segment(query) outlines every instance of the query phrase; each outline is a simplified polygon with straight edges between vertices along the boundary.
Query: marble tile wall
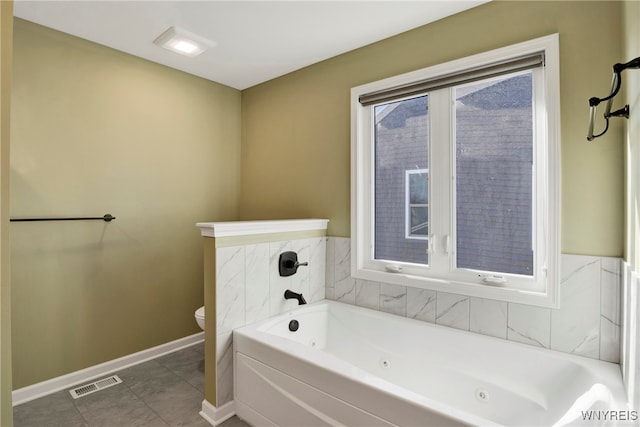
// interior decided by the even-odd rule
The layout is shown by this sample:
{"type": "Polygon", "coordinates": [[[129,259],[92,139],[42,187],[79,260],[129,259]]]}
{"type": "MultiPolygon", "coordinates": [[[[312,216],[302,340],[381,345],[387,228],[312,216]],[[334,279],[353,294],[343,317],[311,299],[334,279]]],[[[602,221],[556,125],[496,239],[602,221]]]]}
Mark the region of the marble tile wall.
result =
{"type": "Polygon", "coordinates": [[[233,400],[233,378],[232,333],[233,329],[271,317],[296,307],[297,300],[285,300],[283,295],[286,289],[301,292],[309,303],[325,299],[325,282],[327,237],[314,238],[217,248],[216,252],[217,356],[217,407],[233,400]],[[278,269],[279,254],[286,251],[296,251],[300,262],[309,262],[308,266],[300,267],[295,275],[288,277],[280,277],[278,269]]]}
{"type": "Polygon", "coordinates": [[[552,309],[408,287],[355,279],[350,276],[350,238],[329,237],[327,243],[326,297],[330,299],[442,325],[509,340],[616,363],[620,362],[621,315],[620,310],[621,270],[621,259],[615,258],[562,255],[561,309],[552,309]]]}
{"type": "MultiPolygon", "coordinates": [[[[217,336],[217,383],[218,407],[233,399],[232,330],[276,315],[296,307],[297,301],[283,299],[284,289],[302,292],[308,302],[313,302],[326,298],[454,328],[617,363],[621,362],[621,283],[622,261],[616,258],[562,255],[561,309],[551,309],[364,280],[353,279],[350,274],[350,238],[324,237],[220,248],[216,249],[216,268],[218,325],[217,336]],[[283,278],[278,275],[278,254],[288,250],[297,251],[300,261],[309,261],[309,267],[301,267],[294,276],[283,278]]],[[[640,364],[633,364],[633,376],[639,368],[640,364]]]]}

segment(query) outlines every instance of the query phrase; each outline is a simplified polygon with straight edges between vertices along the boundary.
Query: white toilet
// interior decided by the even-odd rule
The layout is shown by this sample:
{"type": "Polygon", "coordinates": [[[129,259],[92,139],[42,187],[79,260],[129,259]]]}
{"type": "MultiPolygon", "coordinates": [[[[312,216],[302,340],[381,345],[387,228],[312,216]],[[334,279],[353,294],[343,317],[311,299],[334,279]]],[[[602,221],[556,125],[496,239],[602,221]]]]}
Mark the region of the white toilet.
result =
{"type": "Polygon", "coordinates": [[[198,308],[195,313],[195,318],[197,323],[202,330],[204,330],[205,326],[205,306],[198,308]]]}

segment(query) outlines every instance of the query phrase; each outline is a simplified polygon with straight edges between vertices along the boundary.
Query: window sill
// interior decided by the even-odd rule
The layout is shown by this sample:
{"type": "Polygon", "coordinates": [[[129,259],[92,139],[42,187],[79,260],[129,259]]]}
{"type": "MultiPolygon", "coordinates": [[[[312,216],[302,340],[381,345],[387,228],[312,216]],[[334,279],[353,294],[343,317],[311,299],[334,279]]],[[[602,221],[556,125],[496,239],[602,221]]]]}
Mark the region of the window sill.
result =
{"type": "MultiPolygon", "coordinates": [[[[417,288],[463,295],[509,302],[548,308],[559,308],[559,295],[546,292],[538,292],[504,287],[500,286],[474,283],[421,276],[399,272],[391,272],[365,268],[358,268],[352,264],[352,278],[417,288]]],[[[555,290],[560,288],[556,285],[555,290]]]]}

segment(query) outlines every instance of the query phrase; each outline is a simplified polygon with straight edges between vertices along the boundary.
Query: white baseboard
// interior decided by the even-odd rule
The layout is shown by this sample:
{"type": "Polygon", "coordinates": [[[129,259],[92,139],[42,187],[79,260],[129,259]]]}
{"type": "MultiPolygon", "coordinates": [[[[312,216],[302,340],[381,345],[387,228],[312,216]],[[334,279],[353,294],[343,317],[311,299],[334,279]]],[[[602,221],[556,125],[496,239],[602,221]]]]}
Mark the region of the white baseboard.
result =
{"type": "Polygon", "coordinates": [[[235,406],[234,401],[227,402],[227,403],[219,407],[214,406],[206,400],[203,400],[202,405],[202,411],[200,412],[200,416],[213,426],[217,426],[225,421],[235,415],[235,406]]]}
{"type": "Polygon", "coordinates": [[[19,389],[12,391],[13,406],[18,405],[55,392],[69,388],[78,384],[88,382],[99,377],[107,375],[119,370],[138,364],[204,341],[204,331],[196,334],[189,336],[119,358],[54,378],[19,389]]]}

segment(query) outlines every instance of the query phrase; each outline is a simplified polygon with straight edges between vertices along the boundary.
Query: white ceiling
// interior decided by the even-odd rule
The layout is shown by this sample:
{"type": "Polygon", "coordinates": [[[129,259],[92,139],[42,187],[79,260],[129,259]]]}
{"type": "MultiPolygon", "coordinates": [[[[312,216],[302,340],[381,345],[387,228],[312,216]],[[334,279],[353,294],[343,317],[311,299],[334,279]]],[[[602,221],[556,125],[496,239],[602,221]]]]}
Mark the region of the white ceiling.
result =
{"type": "Polygon", "coordinates": [[[239,89],[244,89],[323,60],[476,6],[490,0],[336,1],[265,1],[118,1],[112,0],[96,1],[16,0],[14,7],[15,16],[101,44],[136,56],[239,89]],[[177,26],[217,43],[215,47],[194,58],[185,57],[154,45],[153,40],[171,26],[177,26]]]}

